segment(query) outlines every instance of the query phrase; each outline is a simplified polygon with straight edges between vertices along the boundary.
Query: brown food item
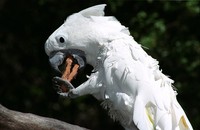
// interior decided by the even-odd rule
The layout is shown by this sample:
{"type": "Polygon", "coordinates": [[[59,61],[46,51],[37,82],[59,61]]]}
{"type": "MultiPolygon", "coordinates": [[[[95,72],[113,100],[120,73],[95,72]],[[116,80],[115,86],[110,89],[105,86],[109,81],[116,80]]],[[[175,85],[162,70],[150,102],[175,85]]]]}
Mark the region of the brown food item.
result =
{"type": "MultiPolygon", "coordinates": [[[[64,73],[63,73],[61,78],[70,82],[73,80],[76,75],[78,71],[79,66],[80,65],[76,64],[73,66],[72,67],[73,60],[73,56],[72,58],[71,56],[67,58],[66,61],[66,67],[64,71],[64,73]]],[[[62,85],[60,86],[63,93],[64,92],[68,92],[69,90],[69,89],[62,85]]]]}

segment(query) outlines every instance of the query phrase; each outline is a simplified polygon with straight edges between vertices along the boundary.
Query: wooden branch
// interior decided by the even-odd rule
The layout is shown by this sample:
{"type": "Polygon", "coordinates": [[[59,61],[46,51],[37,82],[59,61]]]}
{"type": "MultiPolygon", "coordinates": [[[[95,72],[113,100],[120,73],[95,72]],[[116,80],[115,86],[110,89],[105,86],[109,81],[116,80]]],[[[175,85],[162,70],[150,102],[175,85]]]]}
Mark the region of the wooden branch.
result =
{"type": "Polygon", "coordinates": [[[28,113],[24,113],[11,110],[10,110],[6,108],[0,104],[0,130],[86,130],[88,129],[84,128],[74,125],[66,123],[62,121],[57,120],[52,118],[43,117],[36,115],[28,113]]]}

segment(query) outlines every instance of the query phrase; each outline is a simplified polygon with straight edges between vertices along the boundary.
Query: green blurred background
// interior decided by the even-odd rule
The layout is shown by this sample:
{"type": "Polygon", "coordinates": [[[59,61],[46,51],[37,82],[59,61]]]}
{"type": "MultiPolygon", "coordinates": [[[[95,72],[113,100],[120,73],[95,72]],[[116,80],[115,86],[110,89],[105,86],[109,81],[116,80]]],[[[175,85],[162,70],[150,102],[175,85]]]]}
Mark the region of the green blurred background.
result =
{"type": "Polygon", "coordinates": [[[155,58],[159,60],[161,68],[165,74],[169,75],[175,82],[174,86],[178,89],[178,94],[177,98],[184,109],[195,130],[200,129],[200,87],[199,83],[200,77],[200,4],[198,0],[183,1],[179,0],[171,2],[167,1],[159,1],[149,0],[145,1],[117,0],[106,1],[100,0],[49,0],[1,0],[0,3],[0,89],[0,103],[10,109],[25,112],[32,113],[43,116],[55,118],[67,122],[95,130],[107,130],[111,129],[120,130],[124,130],[117,122],[113,122],[108,116],[106,111],[102,109],[99,102],[91,96],[85,96],[72,100],[59,97],[53,87],[51,80],[54,74],[50,67],[47,56],[44,51],[44,44],[49,35],[63,23],[67,16],[86,8],[98,4],[107,3],[106,15],[114,15],[121,23],[129,28],[136,41],[144,46],[148,47],[147,52],[155,58]]]}

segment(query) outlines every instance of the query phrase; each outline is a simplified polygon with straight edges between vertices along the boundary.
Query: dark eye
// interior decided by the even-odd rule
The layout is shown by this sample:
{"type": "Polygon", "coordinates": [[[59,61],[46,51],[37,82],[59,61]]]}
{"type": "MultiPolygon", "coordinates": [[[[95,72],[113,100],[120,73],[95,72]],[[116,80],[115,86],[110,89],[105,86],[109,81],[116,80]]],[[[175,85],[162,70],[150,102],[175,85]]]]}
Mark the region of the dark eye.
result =
{"type": "Polygon", "coordinates": [[[62,37],[60,37],[59,40],[60,43],[64,43],[65,41],[66,40],[62,37]]]}

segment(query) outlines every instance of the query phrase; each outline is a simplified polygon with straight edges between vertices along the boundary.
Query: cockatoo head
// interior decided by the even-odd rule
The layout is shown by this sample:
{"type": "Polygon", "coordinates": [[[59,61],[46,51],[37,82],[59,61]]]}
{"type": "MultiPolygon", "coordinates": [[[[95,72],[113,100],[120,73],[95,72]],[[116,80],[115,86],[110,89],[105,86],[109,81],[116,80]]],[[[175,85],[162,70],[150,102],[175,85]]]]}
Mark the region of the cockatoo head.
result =
{"type": "Polygon", "coordinates": [[[46,53],[49,57],[51,65],[57,70],[59,71],[58,66],[62,64],[64,60],[67,55],[72,55],[77,61],[80,65],[80,69],[82,66],[83,68],[86,63],[91,65],[94,66],[96,62],[98,51],[100,47],[104,46],[104,44],[108,43],[113,40],[117,38],[123,37],[123,35],[129,35],[129,31],[123,26],[113,17],[109,16],[105,17],[104,14],[104,9],[106,5],[102,4],[103,5],[99,5],[88,8],[77,13],[73,14],[67,18],[65,22],[54,32],[50,36],[47,40],[45,44],[45,49],[46,53]]]}

